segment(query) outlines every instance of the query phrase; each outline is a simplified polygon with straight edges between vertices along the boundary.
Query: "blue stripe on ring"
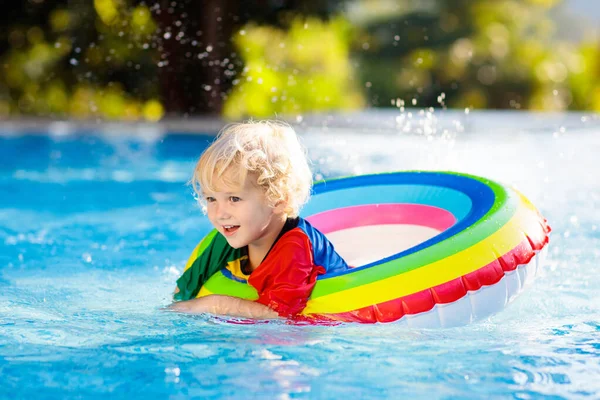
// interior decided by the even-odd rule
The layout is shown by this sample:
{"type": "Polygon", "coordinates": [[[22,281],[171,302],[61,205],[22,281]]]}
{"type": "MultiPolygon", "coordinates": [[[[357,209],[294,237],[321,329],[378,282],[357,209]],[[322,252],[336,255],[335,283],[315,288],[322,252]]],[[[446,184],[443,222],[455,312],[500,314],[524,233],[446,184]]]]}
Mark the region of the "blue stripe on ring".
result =
{"type": "Polygon", "coordinates": [[[401,184],[378,184],[374,185],[342,188],[315,195],[303,210],[303,214],[312,215],[325,211],[346,207],[373,204],[415,204],[433,206],[446,210],[453,214],[456,220],[460,220],[468,214],[472,207],[472,203],[469,196],[460,191],[454,189],[430,185],[401,184]]]}

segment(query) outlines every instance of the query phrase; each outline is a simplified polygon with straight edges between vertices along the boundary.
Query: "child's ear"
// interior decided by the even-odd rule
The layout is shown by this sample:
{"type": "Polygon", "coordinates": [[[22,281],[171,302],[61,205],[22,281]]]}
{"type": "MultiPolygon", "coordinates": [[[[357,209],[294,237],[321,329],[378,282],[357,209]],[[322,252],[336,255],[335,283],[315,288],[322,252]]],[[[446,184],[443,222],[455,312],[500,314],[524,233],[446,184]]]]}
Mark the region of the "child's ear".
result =
{"type": "Polygon", "coordinates": [[[287,206],[287,201],[285,200],[279,200],[275,205],[273,209],[273,212],[276,214],[280,214],[284,213],[287,206]]]}

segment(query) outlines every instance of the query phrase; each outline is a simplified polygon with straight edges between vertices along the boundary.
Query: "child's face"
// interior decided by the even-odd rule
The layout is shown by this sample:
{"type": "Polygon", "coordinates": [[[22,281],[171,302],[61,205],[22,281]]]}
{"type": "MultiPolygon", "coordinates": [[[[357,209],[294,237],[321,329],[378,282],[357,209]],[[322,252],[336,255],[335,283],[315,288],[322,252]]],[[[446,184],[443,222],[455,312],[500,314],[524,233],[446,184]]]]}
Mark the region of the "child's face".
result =
{"type": "Polygon", "coordinates": [[[248,174],[243,185],[236,187],[227,186],[222,180],[216,179],[214,183],[216,187],[214,192],[203,191],[207,205],[207,214],[210,221],[227,240],[230,245],[235,248],[240,248],[245,246],[269,249],[280,231],[283,210],[283,206],[278,205],[274,207],[268,204],[266,197],[262,189],[255,185],[255,178],[248,174]]]}

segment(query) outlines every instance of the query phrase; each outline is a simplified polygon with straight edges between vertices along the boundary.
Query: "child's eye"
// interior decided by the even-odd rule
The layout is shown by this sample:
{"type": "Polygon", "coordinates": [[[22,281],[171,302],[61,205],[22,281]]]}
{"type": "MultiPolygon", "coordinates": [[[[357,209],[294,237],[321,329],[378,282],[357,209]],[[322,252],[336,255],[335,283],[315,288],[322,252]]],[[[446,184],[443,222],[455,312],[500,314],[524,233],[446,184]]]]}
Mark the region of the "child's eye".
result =
{"type": "Polygon", "coordinates": [[[230,201],[236,203],[234,202],[238,202],[242,200],[238,197],[236,196],[232,196],[228,199],[230,199],[230,201]]]}
{"type": "Polygon", "coordinates": [[[215,201],[215,198],[213,197],[207,197],[205,198],[207,203],[211,203],[215,201]]]}

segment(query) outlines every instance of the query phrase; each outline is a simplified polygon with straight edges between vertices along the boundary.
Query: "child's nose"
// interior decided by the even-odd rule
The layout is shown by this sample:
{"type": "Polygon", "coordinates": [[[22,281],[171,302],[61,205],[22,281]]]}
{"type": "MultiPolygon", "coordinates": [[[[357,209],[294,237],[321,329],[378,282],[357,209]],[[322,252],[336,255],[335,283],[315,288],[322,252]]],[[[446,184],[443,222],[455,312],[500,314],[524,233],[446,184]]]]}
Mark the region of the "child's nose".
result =
{"type": "Polygon", "coordinates": [[[230,215],[228,208],[225,204],[218,204],[217,202],[216,207],[216,214],[217,218],[221,219],[225,219],[229,217],[230,215]]]}

